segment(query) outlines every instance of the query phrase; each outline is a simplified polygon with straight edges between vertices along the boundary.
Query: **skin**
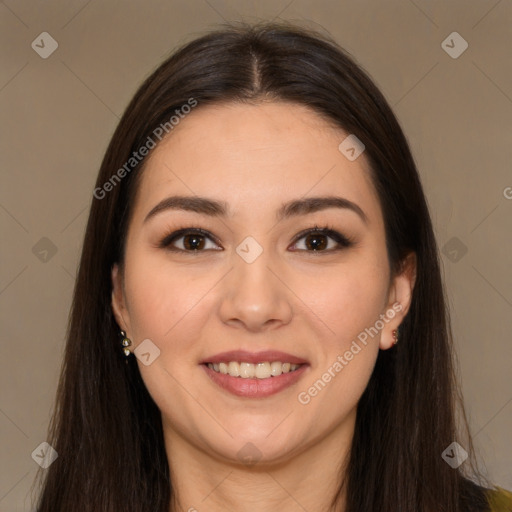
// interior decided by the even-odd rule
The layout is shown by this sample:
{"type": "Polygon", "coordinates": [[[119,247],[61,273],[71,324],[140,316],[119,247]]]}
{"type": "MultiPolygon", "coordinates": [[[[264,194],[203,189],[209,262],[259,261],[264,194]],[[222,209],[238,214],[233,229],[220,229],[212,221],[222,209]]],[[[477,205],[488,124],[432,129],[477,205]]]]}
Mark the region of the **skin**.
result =
{"type": "MultiPolygon", "coordinates": [[[[334,470],[348,453],[353,437],[357,403],[369,381],[379,350],[388,350],[393,344],[392,330],[399,326],[408,310],[415,277],[415,255],[408,257],[402,274],[391,277],[386,251],[383,219],[375,190],[370,180],[364,153],[352,163],[337,148],[348,134],[330,124],[309,108],[291,103],[266,102],[255,105],[228,104],[195,108],[150,155],[142,178],[128,232],[124,269],[115,264],[112,270],[112,306],[118,324],[133,342],[132,351],[147,337],[160,349],[160,355],[148,366],[137,360],[144,383],[161,411],[166,446],[176,498],[169,510],[202,511],[326,511],[339,483],[340,472],[334,470]],[[251,399],[232,396],[212,382],[198,363],[216,353],[240,349],[254,352],[276,348],[307,360],[310,366],[296,384],[266,399],[251,399]],[[367,216],[367,223],[349,209],[332,208],[276,222],[275,213],[282,203],[294,199],[335,194],[357,203],[367,216]],[[221,219],[189,211],[165,210],[144,223],[145,216],[162,199],[176,194],[205,196],[228,202],[231,214],[221,219]],[[353,341],[384,314],[388,321],[338,373],[307,404],[299,403],[298,394],[307,390],[349,349],[353,341]],[[172,252],[158,244],[170,232],[187,226],[204,228],[220,240],[204,239],[206,245],[200,254],[172,252]],[[295,239],[299,231],[324,223],[354,240],[354,246],[328,252],[339,244],[327,237],[328,247],[314,254],[307,238],[295,239]],[[264,250],[250,265],[235,250],[246,236],[252,236],[264,250]],[[244,464],[237,453],[245,446],[260,458],[255,465],[244,464]],[[393,303],[402,309],[389,320],[393,303]]],[[[174,246],[183,249],[184,238],[174,240],[174,246]]]]}

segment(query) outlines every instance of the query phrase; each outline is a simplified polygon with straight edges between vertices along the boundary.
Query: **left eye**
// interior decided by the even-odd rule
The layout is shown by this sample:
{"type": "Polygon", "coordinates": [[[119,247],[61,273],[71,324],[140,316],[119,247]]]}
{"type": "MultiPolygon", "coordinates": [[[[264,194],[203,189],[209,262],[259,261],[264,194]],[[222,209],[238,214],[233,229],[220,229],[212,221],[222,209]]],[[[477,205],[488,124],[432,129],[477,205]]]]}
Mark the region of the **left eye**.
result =
{"type": "Polygon", "coordinates": [[[331,250],[335,248],[339,243],[332,237],[321,231],[312,231],[302,236],[297,240],[304,240],[302,243],[303,247],[296,247],[301,244],[295,243],[294,246],[296,249],[306,251],[318,251],[331,250]]]}
{"type": "Polygon", "coordinates": [[[352,243],[345,237],[336,231],[329,229],[314,229],[308,231],[297,238],[298,241],[305,240],[302,244],[304,248],[297,248],[297,242],[294,243],[295,250],[304,250],[310,252],[323,252],[335,250],[341,247],[349,247],[352,243]]]}

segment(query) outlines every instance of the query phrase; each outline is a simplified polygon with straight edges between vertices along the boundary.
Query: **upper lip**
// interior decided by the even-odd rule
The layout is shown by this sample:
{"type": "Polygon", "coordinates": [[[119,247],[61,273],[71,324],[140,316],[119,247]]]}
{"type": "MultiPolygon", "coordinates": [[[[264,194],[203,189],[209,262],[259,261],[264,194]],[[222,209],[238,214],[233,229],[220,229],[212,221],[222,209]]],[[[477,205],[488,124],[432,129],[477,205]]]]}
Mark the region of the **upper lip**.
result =
{"type": "Polygon", "coordinates": [[[234,350],[216,354],[201,361],[200,364],[228,362],[233,361],[253,363],[253,364],[263,362],[276,362],[274,361],[285,362],[295,364],[304,364],[308,362],[303,359],[281,351],[272,350],[268,350],[257,352],[253,352],[242,350],[234,350]]]}

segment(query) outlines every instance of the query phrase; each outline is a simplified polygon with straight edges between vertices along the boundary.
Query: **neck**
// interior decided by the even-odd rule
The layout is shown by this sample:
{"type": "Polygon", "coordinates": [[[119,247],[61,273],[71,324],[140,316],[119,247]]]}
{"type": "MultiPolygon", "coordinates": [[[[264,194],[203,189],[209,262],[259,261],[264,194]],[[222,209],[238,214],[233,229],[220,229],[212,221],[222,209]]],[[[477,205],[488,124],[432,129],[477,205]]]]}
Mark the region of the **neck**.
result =
{"type": "Polygon", "coordinates": [[[330,506],[345,476],[345,468],[342,462],[348,459],[353,436],[356,412],[355,408],[342,424],[335,426],[332,431],[320,440],[312,440],[293,454],[276,461],[262,459],[252,464],[243,464],[239,461],[229,460],[191,443],[164,422],[164,435],[171,476],[173,495],[170,512],[223,512],[227,511],[248,512],[305,512],[344,512],[346,498],[344,485],[335,507],[330,506]]]}

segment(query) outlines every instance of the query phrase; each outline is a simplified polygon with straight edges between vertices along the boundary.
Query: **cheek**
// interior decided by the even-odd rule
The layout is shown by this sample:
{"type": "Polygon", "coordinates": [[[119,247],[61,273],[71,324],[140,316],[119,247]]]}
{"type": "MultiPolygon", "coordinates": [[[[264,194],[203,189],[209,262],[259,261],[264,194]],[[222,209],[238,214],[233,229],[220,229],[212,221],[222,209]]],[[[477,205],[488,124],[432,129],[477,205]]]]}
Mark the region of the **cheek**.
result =
{"type": "Polygon", "coordinates": [[[317,314],[327,327],[326,332],[332,335],[326,337],[334,339],[339,349],[359,335],[358,334],[374,324],[382,312],[387,300],[388,284],[387,261],[380,262],[373,258],[367,260],[354,258],[354,262],[323,273],[311,279],[302,277],[302,285],[297,282],[297,287],[302,286],[301,296],[309,298],[307,302],[312,314],[317,314]]]}
{"type": "Polygon", "coordinates": [[[166,340],[172,339],[174,344],[179,343],[180,338],[175,335],[186,324],[190,329],[190,319],[201,298],[211,286],[209,282],[210,278],[197,281],[187,272],[170,271],[169,267],[162,264],[162,259],[146,257],[141,251],[140,255],[135,254],[126,269],[126,294],[129,299],[128,308],[130,316],[130,321],[136,342],[146,338],[154,339],[161,349],[165,348],[166,340]]]}
{"type": "Polygon", "coordinates": [[[380,331],[375,326],[383,309],[387,295],[387,277],[385,266],[361,267],[351,266],[350,271],[340,271],[335,277],[325,281],[323,290],[317,290],[316,303],[312,308],[330,329],[325,337],[319,340],[319,355],[318,365],[297,392],[297,400],[303,414],[307,414],[311,417],[322,418],[325,425],[334,428],[355,408],[369,381],[379,352],[380,331]]]}
{"type": "Polygon", "coordinates": [[[176,415],[190,406],[189,401],[190,397],[183,392],[182,383],[188,382],[191,367],[197,366],[197,348],[193,341],[200,338],[206,316],[202,298],[212,286],[211,277],[196,280],[191,273],[170,271],[169,266],[162,263],[162,258],[152,258],[142,251],[133,251],[130,263],[126,265],[125,278],[126,295],[129,299],[128,306],[132,331],[133,349],[145,339],[150,339],[159,349],[159,356],[154,362],[147,366],[138,361],[139,370],[147,389],[161,410],[172,416],[174,422],[178,424],[180,420],[176,415]]]}

